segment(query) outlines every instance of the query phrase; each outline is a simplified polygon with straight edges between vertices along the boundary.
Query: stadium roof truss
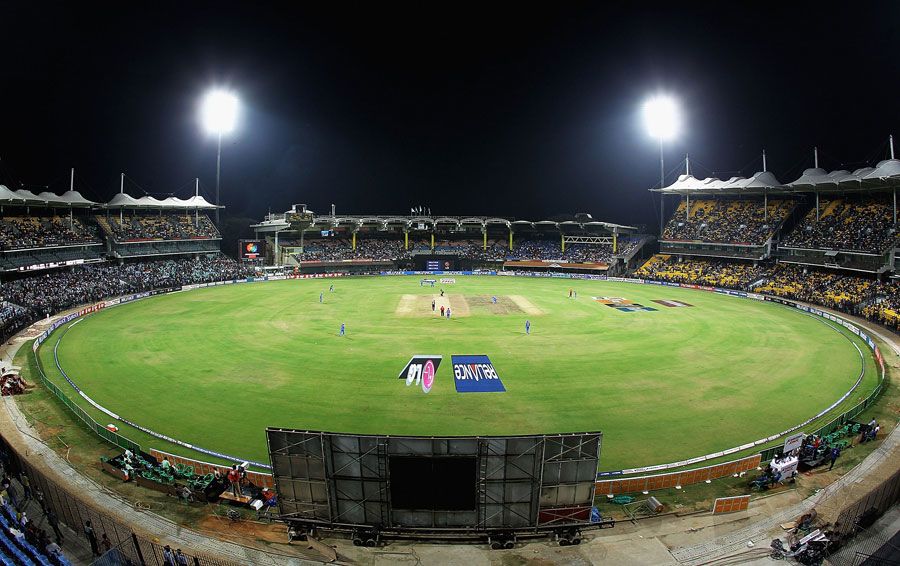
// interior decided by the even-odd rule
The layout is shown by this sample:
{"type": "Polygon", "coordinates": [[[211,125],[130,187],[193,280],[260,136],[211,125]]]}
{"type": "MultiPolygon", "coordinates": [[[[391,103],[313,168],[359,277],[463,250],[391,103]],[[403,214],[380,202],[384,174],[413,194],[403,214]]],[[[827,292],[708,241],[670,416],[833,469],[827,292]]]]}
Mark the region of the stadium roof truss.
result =
{"type": "Polygon", "coordinates": [[[570,235],[565,235],[563,238],[565,243],[570,244],[604,244],[611,245],[613,241],[611,237],[607,236],[592,236],[570,235]]]}
{"type": "MultiPolygon", "coordinates": [[[[288,221],[287,217],[288,213],[269,213],[263,221],[250,227],[264,232],[314,230],[325,226],[335,228],[343,226],[358,229],[364,226],[377,226],[384,231],[394,225],[406,230],[417,229],[433,230],[443,226],[447,226],[458,229],[465,227],[479,227],[483,232],[492,227],[540,229],[549,229],[563,231],[586,231],[599,229],[619,233],[636,233],[638,228],[631,226],[591,220],[587,221],[567,220],[563,221],[545,220],[536,221],[482,216],[406,216],[371,214],[334,216],[330,215],[313,215],[308,225],[300,227],[288,221]]],[[[123,199],[132,197],[124,194],[123,199]]]]}

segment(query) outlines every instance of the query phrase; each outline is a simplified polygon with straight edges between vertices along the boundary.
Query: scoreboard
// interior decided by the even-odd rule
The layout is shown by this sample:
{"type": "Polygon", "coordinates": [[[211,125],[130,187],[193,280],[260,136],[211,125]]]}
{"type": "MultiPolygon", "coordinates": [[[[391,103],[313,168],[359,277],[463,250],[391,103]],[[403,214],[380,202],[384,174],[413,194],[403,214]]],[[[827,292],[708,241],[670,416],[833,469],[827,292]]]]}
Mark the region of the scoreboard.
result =
{"type": "Polygon", "coordinates": [[[239,257],[243,260],[257,260],[265,257],[264,245],[264,241],[258,240],[239,240],[239,257]]]}
{"type": "Polygon", "coordinates": [[[458,258],[455,256],[427,256],[417,262],[417,269],[429,271],[452,271],[457,269],[457,264],[458,258]]]}

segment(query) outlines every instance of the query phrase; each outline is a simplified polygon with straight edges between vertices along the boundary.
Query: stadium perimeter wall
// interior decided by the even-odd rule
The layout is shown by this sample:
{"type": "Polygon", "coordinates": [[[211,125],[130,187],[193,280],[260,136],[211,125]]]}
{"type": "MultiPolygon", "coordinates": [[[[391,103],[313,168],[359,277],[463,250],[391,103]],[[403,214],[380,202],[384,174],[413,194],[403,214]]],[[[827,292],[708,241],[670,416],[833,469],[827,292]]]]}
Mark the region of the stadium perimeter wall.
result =
{"type": "MultiPolygon", "coordinates": [[[[821,418],[846,400],[859,385],[863,376],[862,372],[853,387],[829,407],[803,422],[781,432],[759,440],[718,452],[676,462],[619,470],[598,472],[597,494],[613,494],[666,488],[724,477],[752,469],[781,451],[781,445],[771,446],[752,456],[704,467],[667,473],[617,479],[608,478],[679,468],[724,457],[773,442],[821,418]],[[636,486],[659,486],[633,489],[636,486]]],[[[863,340],[872,351],[879,368],[879,383],[865,399],[812,433],[822,435],[832,432],[873,404],[884,388],[885,366],[880,350],[872,338],[849,320],[816,308],[783,298],[722,288],[630,278],[610,277],[603,275],[536,272],[474,271],[384,271],[377,274],[381,276],[402,275],[487,275],[596,280],[677,287],[716,293],[745,299],[774,302],[826,319],[841,325],[863,340]]],[[[322,278],[343,277],[340,273],[328,274],[306,274],[230,280],[150,291],[99,302],[68,314],[55,321],[35,339],[32,346],[42,382],[94,432],[109,442],[124,449],[141,450],[138,444],[98,423],[47,378],[36,352],[46,339],[57,329],[81,317],[103,309],[125,304],[151,296],[214,286],[282,280],[290,278],[322,278]]],[[[122,417],[95,402],[71,380],[57,362],[57,368],[66,380],[85,401],[112,418],[160,439],[201,453],[237,463],[248,460],[197,446],[156,432],[122,417]]],[[[180,457],[184,462],[194,466],[212,465],[203,461],[180,457]]],[[[252,465],[265,470],[271,469],[270,464],[249,460],[252,465]]]]}

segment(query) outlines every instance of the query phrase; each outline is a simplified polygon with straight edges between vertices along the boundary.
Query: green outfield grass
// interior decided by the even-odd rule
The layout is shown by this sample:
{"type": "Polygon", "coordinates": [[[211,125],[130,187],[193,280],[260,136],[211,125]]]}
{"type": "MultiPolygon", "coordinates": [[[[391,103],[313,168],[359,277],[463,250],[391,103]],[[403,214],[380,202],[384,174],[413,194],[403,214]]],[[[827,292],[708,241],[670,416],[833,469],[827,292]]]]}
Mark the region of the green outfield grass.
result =
{"type": "MultiPolygon", "coordinates": [[[[428,435],[521,434],[601,430],[604,434],[601,470],[669,462],[713,452],[771,435],[813,416],[850,389],[862,364],[853,342],[861,345],[868,371],[854,401],[873,389],[877,378],[870,355],[858,339],[815,318],[778,305],[677,288],[622,283],[498,277],[456,277],[456,284],[442,286],[456,301],[467,300],[468,317],[460,306],[451,321],[430,315],[430,298],[439,288],[420,287],[418,276],[321,280],[297,280],[217,287],[155,297],[99,312],[72,326],[58,344],[60,366],[97,402],[139,424],[199,446],[266,462],[265,426],[363,433],[428,435]],[[456,394],[450,366],[450,354],[488,354],[508,391],[504,393],[456,394]],[[429,395],[396,378],[413,354],[440,354],[445,357],[429,395]],[[655,308],[655,312],[621,312],[592,300],[592,296],[622,297],[655,308]],[[669,309],[652,299],[680,300],[695,306],[669,309]],[[347,337],[337,336],[341,322],[347,324],[347,337]],[[531,336],[524,335],[525,319],[532,321],[531,336]],[[567,298],[570,287],[578,291],[577,299],[567,298]],[[496,307],[489,302],[492,294],[501,299],[496,307]],[[523,311],[529,304],[542,313],[523,311]]],[[[38,351],[44,367],[53,382],[65,385],[53,359],[59,331],[38,351]]],[[[118,423],[122,433],[146,446],[182,453],[186,452],[118,423]]],[[[100,423],[111,420],[83,403],[100,423]]]]}

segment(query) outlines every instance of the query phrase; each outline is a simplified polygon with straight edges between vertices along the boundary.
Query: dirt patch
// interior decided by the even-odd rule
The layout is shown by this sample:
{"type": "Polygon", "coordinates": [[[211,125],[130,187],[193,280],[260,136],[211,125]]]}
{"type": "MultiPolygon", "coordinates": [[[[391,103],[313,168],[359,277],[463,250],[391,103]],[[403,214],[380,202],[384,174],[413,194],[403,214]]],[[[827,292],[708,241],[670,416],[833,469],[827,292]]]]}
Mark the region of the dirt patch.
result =
{"type": "Polygon", "coordinates": [[[441,294],[421,295],[403,295],[394,312],[399,316],[441,316],[441,307],[450,308],[454,317],[465,317],[470,315],[470,308],[466,297],[462,295],[445,294],[442,298],[441,294]],[[435,304],[432,310],[432,300],[435,304]]]}
{"type": "Polygon", "coordinates": [[[452,316],[461,316],[465,317],[470,315],[470,307],[467,298],[462,295],[445,295],[445,298],[449,298],[449,302],[452,309],[452,316]]]}
{"type": "Polygon", "coordinates": [[[319,561],[328,562],[334,561],[337,557],[334,549],[314,539],[308,540],[304,543],[296,542],[288,547],[286,541],[286,530],[283,524],[275,524],[250,521],[232,521],[223,516],[211,515],[200,520],[199,528],[216,537],[251,546],[261,542],[277,545],[279,552],[287,552],[300,555],[307,558],[319,561]]]}
{"type": "Polygon", "coordinates": [[[540,315],[544,314],[543,311],[531,303],[528,299],[523,296],[517,295],[512,295],[508,297],[523,311],[528,314],[535,315],[540,315]]]}
{"type": "Polygon", "coordinates": [[[415,314],[418,301],[424,297],[417,295],[406,294],[402,295],[398,304],[395,310],[396,315],[407,316],[415,314]]]}
{"type": "Polygon", "coordinates": [[[283,332],[286,332],[292,329],[292,325],[285,321],[281,320],[275,320],[272,324],[274,328],[283,332]]]}
{"type": "Polygon", "coordinates": [[[483,296],[469,297],[468,301],[472,309],[478,312],[485,312],[496,315],[500,315],[521,314],[525,312],[517,303],[507,296],[496,296],[496,304],[494,301],[494,296],[483,296]]]}

